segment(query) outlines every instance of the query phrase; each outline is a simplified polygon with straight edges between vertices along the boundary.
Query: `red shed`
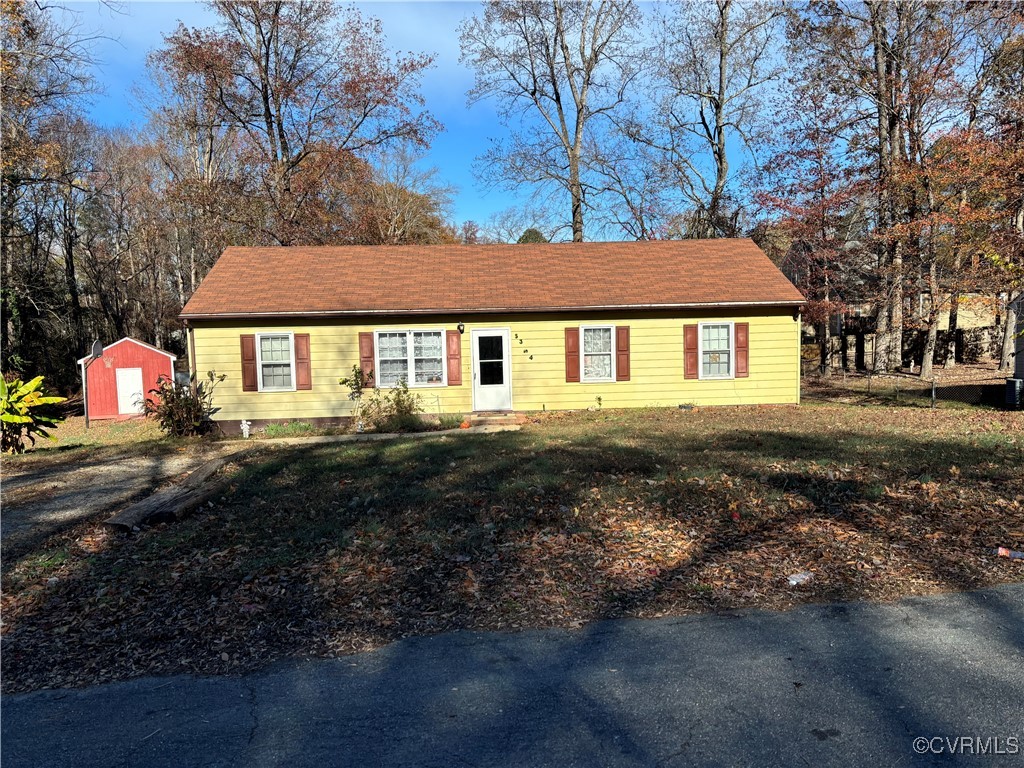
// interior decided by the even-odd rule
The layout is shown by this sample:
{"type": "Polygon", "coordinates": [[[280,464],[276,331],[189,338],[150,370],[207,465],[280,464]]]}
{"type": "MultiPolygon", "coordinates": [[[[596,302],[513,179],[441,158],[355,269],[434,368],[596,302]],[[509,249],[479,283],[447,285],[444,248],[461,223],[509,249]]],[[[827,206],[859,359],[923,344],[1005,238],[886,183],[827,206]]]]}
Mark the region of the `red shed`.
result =
{"type": "Polygon", "coordinates": [[[87,374],[87,414],[90,419],[115,419],[132,417],[143,413],[142,397],[153,400],[148,391],[156,387],[158,378],[162,375],[173,379],[174,373],[173,366],[176,356],[140,341],[127,337],[105,347],[101,357],[89,363],[90,356],[78,360],[84,388],[87,374]]]}

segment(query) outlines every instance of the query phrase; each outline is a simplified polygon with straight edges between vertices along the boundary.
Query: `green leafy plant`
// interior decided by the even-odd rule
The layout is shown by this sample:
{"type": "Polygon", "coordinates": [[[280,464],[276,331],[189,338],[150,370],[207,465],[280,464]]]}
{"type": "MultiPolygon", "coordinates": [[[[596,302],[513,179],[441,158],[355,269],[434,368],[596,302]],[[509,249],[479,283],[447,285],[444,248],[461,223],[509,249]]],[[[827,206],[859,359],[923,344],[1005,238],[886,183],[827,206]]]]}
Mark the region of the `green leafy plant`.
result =
{"type": "Polygon", "coordinates": [[[339,384],[349,388],[349,399],[355,401],[361,400],[365,388],[366,388],[368,379],[373,375],[373,370],[364,372],[361,367],[357,365],[353,365],[350,375],[339,379],[339,384]]]}
{"type": "Polygon", "coordinates": [[[227,377],[223,374],[219,375],[210,370],[203,381],[198,380],[195,373],[191,374],[188,386],[178,387],[170,377],[162,376],[158,379],[156,388],[149,390],[157,398],[154,400],[145,399],[144,406],[145,415],[155,417],[164,431],[171,435],[180,437],[204,434],[212,430],[213,424],[210,418],[218,409],[213,406],[213,395],[215,387],[227,377]]]}
{"type": "Polygon", "coordinates": [[[289,437],[309,435],[316,431],[313,425],[307,422],[295,421],[282,424],[268,424],[264,427],[263,432],[265,436],[273,438],[282,437],[289,437]]]}
{"type": "Polygon", "coordinates": [[[373,374],[372,370],[365,372],[359,365],[352,365],[351,375],[339,378],[339,384],[348,387],[349,391],[348,397],[354,404],[352,418],[358,432],[364,432],[365,422],[362,413],[362,398],[369,379],[373,374]]]}
{"type": "Polygon", "coordinates": [[[463,416],[460,414],[453,414],[443,413],[438,416],[438,422],[440,429],[456,429],[460,427],[463,421],[463,416]]]}
{"type": "Polygon", "coordinates": [[[0,424],[2,424],[2,452],[19,453],[25,451],[25,440],[34,445],[37,436],[53,439],[48,430],[56,427],[65,419],[57,405],[66,401],[64,397],[46,395],[42,386],[44,376],[37,376],[26,383],[16,377],[9,381],[5,378],[0,378],[0,424]]]}
{"type": "Polygon", "coordinates": [[[394,387],[386,390],[374,388],[371,395],[362,406],[360,417],[376,432],[409,432],[424,431],[428,427],[418,414],[422,411],[420,396],[410,391],[405,380],[400,380],[394,387]]]}

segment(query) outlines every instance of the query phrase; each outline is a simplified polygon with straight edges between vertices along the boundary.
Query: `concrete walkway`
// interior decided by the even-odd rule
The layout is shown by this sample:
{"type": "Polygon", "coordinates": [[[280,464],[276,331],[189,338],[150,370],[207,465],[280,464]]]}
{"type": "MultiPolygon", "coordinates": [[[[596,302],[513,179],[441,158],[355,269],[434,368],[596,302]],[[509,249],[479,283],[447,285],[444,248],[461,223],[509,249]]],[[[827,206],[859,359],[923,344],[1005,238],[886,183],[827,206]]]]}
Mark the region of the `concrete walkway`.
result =
{"type": "Polygon", "coordinates": [[[260,445],[264,444],[286,446],[294,446],[360,442],[372,442],[398,440],[412,440],[464,435],[487,434],[510,431],[519,431],[522,427],[517,424],[498,424],[494,425],[480,425],[464,428],[418,432],[392,433],[352,433],[332,435],[307,436],[283,438],[261,438],[256,441],[239,439],[225,442],[252,445],[260,445]]]}
{"type": "Polygon", "coordinates": [[[401,641],[376,652],[333,660],[296,663],[242,678],[150,678],[82,690],[45,692],[4,697],[2,727],[4,768],[59,766],[288,766],[839,766],[1022,765],[1024,757],[1024,584],[985,591],[907,600],[892,605],[852,604],[808,607],[785,613],[747,612],[656,620],[605,621],[574,631],[533,631],[514,634],[458,633],[401,641]]]}

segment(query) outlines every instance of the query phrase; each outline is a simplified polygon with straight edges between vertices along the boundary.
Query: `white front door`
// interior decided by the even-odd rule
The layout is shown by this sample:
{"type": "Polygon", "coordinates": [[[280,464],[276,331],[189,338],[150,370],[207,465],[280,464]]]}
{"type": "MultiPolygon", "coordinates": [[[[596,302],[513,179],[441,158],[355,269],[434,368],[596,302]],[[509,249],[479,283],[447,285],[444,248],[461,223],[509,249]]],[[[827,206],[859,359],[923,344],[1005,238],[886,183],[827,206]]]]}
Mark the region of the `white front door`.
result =
{"type": "Polygon", "coordinates": [[[143,413],[143,377],[141,368],[119,368],[115,370],[117,391],[118,413],[122,415],[133,415],[143,413]]]}
{"type": "Polygon", "coordinates": [[[510,376],[510,338],[508,329],[478,329],[472,331],[473,393],[474,411],[485,411],[512,410],[512,396],[510,376]]]}

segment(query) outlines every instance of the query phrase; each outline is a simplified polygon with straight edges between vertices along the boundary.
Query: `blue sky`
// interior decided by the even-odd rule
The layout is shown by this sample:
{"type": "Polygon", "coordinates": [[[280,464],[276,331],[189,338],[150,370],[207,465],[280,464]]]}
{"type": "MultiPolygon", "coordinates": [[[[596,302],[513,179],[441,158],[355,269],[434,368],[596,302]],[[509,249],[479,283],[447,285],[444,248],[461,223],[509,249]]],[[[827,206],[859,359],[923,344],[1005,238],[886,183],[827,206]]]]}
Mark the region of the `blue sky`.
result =
{"type": "MultiPolygon", "coordinates": [[[[483,104],[466,107],[466,93],[473,84],[473,72],[459,64],[458,25],[463,18],[480,10],[476,2],[365,2],[355,4],[363,13],[381,19],[391,51],[435,53],[435,67],[424,75],[422,91],[428,108],[447,128],[434,142],[425,163],[440,167],[442,179],[458,187],[453,214],[456,221],[474,220],[482,224],[490,214],[526,200],[501,190],[487,190],[477,185],[472,172],[473,159],[488,148],[488,139],[504,134],[493,107],[483,104]]],[[[93,98],[89,115],[98,124],[108,126],[139,124],[145,119],[132,93],[133,87],[146,81],[145,59],[148,53],[162,44],[163,36],[172,32],[180,21],[189,26],[210,26],[215,19],[211,11],[201,3],[124,1],[109,7],[94,0],[71,3],[68,7],[83,33],[98,35],[93,47],[97,78],[103,92],[93,98]]]]}

